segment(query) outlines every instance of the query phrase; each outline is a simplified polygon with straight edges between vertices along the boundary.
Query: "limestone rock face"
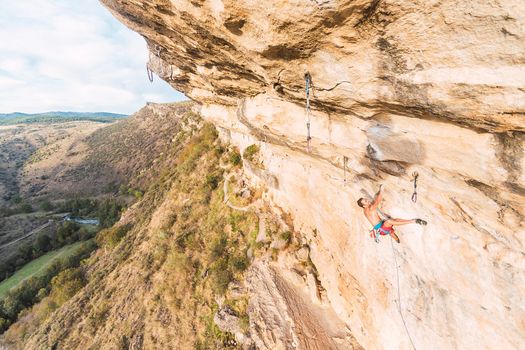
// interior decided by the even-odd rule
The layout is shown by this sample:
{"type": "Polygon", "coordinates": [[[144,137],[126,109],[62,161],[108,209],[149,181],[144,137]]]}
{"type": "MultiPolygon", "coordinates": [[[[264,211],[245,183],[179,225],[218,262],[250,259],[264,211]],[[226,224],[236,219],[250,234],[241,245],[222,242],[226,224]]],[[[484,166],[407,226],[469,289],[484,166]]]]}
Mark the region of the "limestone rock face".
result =
{"type": "MultiPolygon", "coordinates": [[[[201,113],[220,127],[223,136],[242,148],[257,143],[264,170],[252,171],[253,181],[267,186],[267,198],[292,216],[294,224],[309,247],[309,255],[325,295],[317,301],[316,318],[345,325],[362,348],[373,349],[524,349],[525,343],[525,4],[522,0],[460,2],[448,0],[260,1],[204,0],[100,0],[116,17],[146,38],[151,52],[150,68],[171,85],[202,104],[201,113]],[[397,228],[402,244],[391,244],[390,237],[381,237],[379,245],[368,237],[370,226],[356,202],[360,197],[372,196],[382,182],[385,187],[383,211],[397,218],[426,218],[428,226],[407,225],[397,228]],[[305,73],[311,75],[311,147],[307,147],[305,73]],[[418,173],[417,202],[411,201],[414,171],[418,173]]],[[[289,290],[281,278],[250,278],[255,304],[253,337],[260,348],[321,348],[324,343],[344,348],[346,338],[298,326],[309,313],[293,312],[295,303],[286,303],[289,290]],[[282,315],[279,330],[264,322],[275,320],[269,314],[282,315]],[[282,286],[261,296],[270,282],[282,286]],[[294,326],[310,331],[293,333],[294,326]],[[280,338],[290,327],[291,337],[280,338]]],[[[274,268],[255,276],[278,276],[274,268]]]]}

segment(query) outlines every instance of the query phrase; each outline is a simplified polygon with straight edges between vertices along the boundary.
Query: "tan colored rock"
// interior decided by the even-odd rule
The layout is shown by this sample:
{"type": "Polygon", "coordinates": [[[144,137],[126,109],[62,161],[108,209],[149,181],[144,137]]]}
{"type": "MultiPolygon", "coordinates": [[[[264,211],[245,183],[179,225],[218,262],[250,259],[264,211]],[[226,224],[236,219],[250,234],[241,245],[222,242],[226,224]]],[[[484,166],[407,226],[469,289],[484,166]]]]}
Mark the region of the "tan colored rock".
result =
{"type": "Polygon", "coordinates": [[[281,264],[273,264],[266,261],[259,261],[251,267],[247,278],[248,286],[251,295],[249,308],[251,337],[258,349],[304,349],[327,350],[343,350],[362,349],[349,330],[328,305],[311,302],[306,282],[300,282],[295,278],[290,278],[294,273],[281,264]],[[296,280],[298,284],[291,282],[296,280]]]}
{"type": "MultiPolygon", "coordinates": [[[[151,66],[159,76],[203,105],[201,112],[221,129],[221,135],[243,148],[258,143],[265,173],[251,173],[263,185],[270,179],[279,186],[267,184],[269,200],[293,216],[294,226],[311,248],[310,255],[328,299],[316,321],[343,323],[365,349],[410,349],[412,340],[417,349],[520,349],[525,347],[525,228],[525,136],[525,4],[519,0],[460,2],[448,0],[272,1],[143,1],[101,0],[116,17],[145,37],[152,53],[151,66]],[[387,236],[377,245],[368,236],[369,225],[355,201],[362,196],[372,196],[381,182],[386,187],[383,211],[402,218],[422,217],[430,222],[426,227],[410,225],[398,229],[402,245],[391,246],[387,236]],[[306,71],[312,75],[312,152],[307,153],[304,78],[306,71]],[[418,203],[411,202],[413,171],[419,172],[418,203]],[[349,158],[345,172],[343,157],[349,158]]],[[[262,267],[250,279],[257,330],[253,335],[259,349],[328,348],[335,338],[316,330],[332,328],[300,323],[314,314],[296,313],[293,304],[305,310],[318,310],[309,298],[304,299],[272,268],[262,267]]]]}
{"type": "Polygon", "coordinates": [[[304,263],[308,261],[309,257],[309,248],[306,246],[304,246],[297,250],[295,254],[297,259],[297,260],[304,263]]]}
{"type": "Polygon", "coordinates": [[[218,326],[221,331],[225,332],[229,332],[235,335],[237,342],[243,343],[247,340],[240,326],[239,318],[232,309],[227,306],[220,308],[214,316],[214,323],[218,326]]]}

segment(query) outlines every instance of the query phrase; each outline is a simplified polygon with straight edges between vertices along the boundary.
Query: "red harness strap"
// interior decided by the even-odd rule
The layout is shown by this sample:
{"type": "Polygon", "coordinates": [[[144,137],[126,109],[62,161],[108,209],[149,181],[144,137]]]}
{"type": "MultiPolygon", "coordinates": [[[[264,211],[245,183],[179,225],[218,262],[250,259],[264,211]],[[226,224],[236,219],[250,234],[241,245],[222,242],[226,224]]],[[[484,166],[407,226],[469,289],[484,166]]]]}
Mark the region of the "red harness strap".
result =
{"type": "Polygon", "coordinates": [[[384,222],[383,225],[376,231],[378,231],[380,235],[388,235],[395,231],[393,227],[391,227],[388,228],[384,226],[384,222]]]}

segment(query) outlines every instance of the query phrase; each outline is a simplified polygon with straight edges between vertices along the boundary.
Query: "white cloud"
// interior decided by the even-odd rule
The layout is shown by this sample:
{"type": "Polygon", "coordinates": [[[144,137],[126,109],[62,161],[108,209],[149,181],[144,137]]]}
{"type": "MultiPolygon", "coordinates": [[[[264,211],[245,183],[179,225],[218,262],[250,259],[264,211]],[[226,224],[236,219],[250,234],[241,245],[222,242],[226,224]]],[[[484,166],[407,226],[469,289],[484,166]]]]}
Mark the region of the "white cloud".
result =
{"type": "Polygon", "coordinates": [[[140,35],[124,27],[96,0],[35,0],[13,1],[0,0],[0,113],[17,111],[30,112],[41,112],[51,110],[134,112],[148,101],[167,102],[183,100],[184,96],[171,88],[168,84],[157,78],[152,85],[147,79],[145,67],[147,56],[146,44],[140,35]]]}
{"type": "Polygon", "coordinates": [[[0,86],[2,86],[9,89],[18,87],[25,84],[22,81],[14,79],[8,77],[4,77],[0,76],[0,86]]]}

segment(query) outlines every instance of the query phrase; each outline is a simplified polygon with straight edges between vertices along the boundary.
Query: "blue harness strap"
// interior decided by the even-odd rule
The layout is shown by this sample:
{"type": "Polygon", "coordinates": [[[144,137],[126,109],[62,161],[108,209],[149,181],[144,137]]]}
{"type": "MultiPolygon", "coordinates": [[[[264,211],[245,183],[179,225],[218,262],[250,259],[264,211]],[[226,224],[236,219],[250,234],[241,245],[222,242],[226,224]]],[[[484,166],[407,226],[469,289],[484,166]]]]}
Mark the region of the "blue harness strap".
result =
{"type": "Polygon", "coordinates": [[[391,231],[392,230],[387,230],[382,227],[383,223],[384,225],[385,220],[382,220],[371,229],[373,230],[370,230],[370,236],[373,237],[377,244],[378,242],[379,244],[379,239],[380,235],[390,235],[391,231]]]}
{"type": "Polygon", "coordinates": [[[372,228],[374,229],[372,230],[379,230],[383,224],[384,222],[384,220],[382,220],[372,228]]]}

